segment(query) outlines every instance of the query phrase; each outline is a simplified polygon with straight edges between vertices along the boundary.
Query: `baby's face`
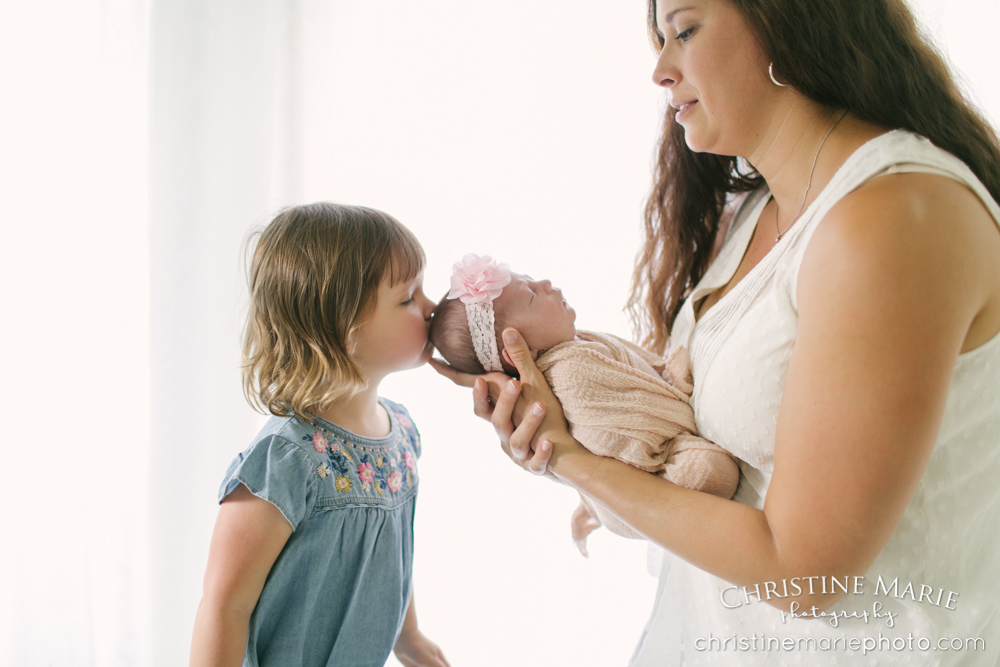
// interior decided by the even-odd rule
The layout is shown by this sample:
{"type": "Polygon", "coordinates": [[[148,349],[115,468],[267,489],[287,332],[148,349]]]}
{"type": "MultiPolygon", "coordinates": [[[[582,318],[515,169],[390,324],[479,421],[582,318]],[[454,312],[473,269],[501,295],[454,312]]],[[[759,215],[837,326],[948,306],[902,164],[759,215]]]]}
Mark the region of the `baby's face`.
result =
{"type": "Polygon", "coordinates": [[[496,300],[494,305],[499,318],[504,327],[512,327],[518,330],[531,350],[535,352],[548,349],[560,343],[573,340],[576,334],[574,323],[576,315],[574,310],[565,302],[559,289],[554,289],[548,280],[536,281],[525,275],[512,273],[510,282],[496,300]]]}

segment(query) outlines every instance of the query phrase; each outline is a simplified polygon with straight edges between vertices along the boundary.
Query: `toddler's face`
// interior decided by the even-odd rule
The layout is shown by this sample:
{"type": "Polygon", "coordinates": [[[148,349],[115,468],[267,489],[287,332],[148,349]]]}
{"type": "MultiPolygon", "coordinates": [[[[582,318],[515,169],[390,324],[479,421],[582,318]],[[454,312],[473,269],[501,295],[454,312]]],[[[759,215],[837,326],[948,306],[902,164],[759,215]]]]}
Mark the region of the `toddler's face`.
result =
{"type": "Polygon", "coordinates": [[[352,356],[368,377],[380,379],[389,373],[422,365],[430,358],[433,348],[428,339],[430,320],[435,304],[424,295],[422,285],[423,273],[411,280],[393,285],[386,278],[379,286],[373,314],[358,330],[358,342],[352,356]]]}
{"type": "Polygon", "coordinates": [[[551,282],[547,280],[535,281],[529,276],[511,273],[511,281],[494,303],[497,314],[503,326],[516,328],[520,333],[529,347],[533,352],[548,349],[560,343],[573,340],[576,334],[574,323],[576,314],[563,298],[560,290],[552,287],[551,282]]]}

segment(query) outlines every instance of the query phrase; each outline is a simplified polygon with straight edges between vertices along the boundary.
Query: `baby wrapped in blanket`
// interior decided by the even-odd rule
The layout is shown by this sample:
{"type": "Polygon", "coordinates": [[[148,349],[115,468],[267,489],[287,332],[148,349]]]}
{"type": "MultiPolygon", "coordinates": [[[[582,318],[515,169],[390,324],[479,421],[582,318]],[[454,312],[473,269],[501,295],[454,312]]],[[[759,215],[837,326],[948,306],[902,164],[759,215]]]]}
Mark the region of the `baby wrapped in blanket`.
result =
{"type": "MultiPolygon", "coordinates": [[[[728,498],[736,491],[740,472],[735,458],[724,449],[698,436],[690,397],[693,390],[689,356],[680,347],[666,360],[611,334],[576,331],[574,311],[548,280],[536,281],[527,276],[511,273],[507,265],[499,265],[488,256],[469,255],[454,266],[450,292],[437,306],[432,317],[430,339],[449,365],[463,372],[477,374],[490,371],[516,372],[502,355],[502,329],[513,326],[521,333],[537,364],[560,401],[572,436],[593,453],[612,457],[684,487],[728,498]]],[[[602,524],[615,533],[630,538],[643,539],[599,504],[581,495],[581,504],[572,517],[573,537],[584,556],[586,535],[602,524]]]]}

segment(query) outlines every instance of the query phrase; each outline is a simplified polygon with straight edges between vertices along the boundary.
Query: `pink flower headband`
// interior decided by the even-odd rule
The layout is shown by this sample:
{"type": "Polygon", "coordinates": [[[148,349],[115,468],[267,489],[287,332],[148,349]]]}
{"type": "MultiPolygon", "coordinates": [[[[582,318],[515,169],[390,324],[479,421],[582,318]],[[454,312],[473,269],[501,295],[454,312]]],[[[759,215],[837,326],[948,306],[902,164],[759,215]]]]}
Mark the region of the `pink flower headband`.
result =
{"type": "Polygon", "coordinates": [[[477,358],[487,372],[503,370],[495,335],[495,317],[492,302],[501,294],[504,287],[510,283],[511,277],[509,266],[505,264],[498,265],[489,255],[481,256],[469,253],[462,260],[454,265],[451,280],[451,290],[447,296],[448,300],[458,298],[465,306],[470,332],[477,358]]]}

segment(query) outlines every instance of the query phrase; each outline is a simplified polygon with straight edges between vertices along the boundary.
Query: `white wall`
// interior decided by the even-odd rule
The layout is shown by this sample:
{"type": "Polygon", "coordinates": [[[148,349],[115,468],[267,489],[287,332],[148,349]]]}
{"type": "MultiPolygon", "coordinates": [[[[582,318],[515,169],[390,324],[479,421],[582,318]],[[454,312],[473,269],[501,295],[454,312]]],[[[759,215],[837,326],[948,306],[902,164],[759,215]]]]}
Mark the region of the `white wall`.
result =
{"type": "Polygon", "coordinates": [[[147,133],[146,6],[141,0],[76,0],[50,3],[0,2],[0,369],[0,409],[3,415],[0,461],[0,666],[141,664],[133,658],[146,654],[147,625],[144,618],[148,556],[145,543],[149,407],[149,302],[147,204],[147,133]]]}

